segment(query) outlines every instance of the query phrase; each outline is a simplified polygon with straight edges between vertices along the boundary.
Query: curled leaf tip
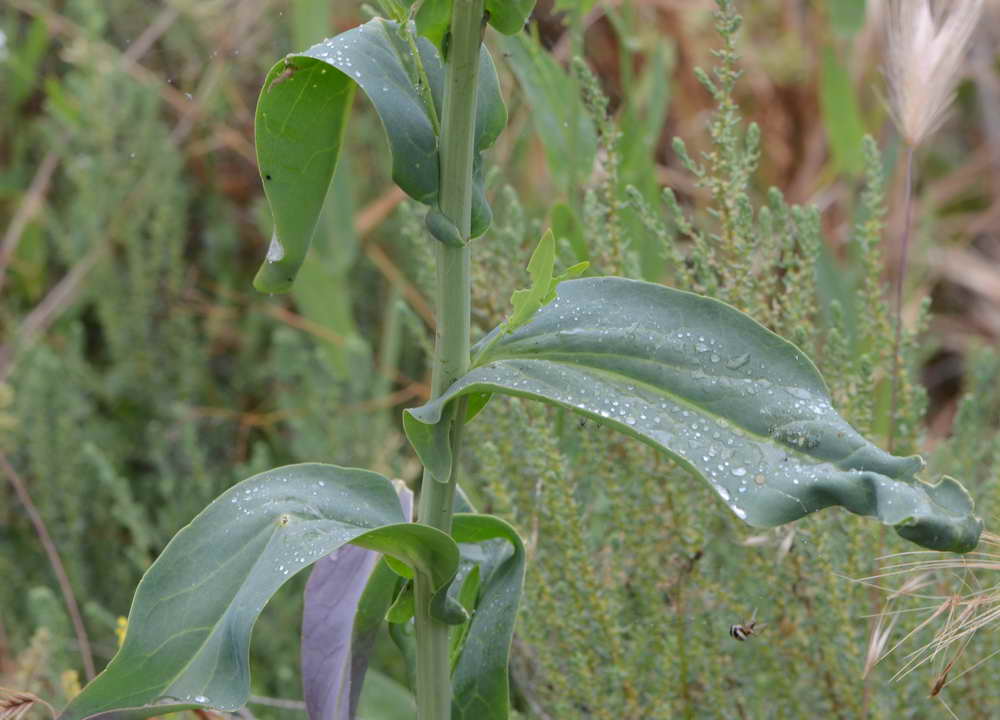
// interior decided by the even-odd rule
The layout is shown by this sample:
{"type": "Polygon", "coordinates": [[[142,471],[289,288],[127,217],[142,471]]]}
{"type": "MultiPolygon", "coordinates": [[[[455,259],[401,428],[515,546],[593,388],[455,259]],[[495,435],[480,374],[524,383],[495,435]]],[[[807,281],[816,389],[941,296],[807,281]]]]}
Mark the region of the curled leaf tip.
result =
{"type": "Polygon", "coordinates": [[[976,548],[983,530],[983,521],[973,513],[974,504],[969,494],[963,486],[950,476],[943,476],[937,484],[916,483],[920,490],[926,495],[927,504],[894,526],[900,536],[929,549],[962,553],[970,552],[976,548]]]}
{"type": "Polygon", "coordinates": [[[444,407],[459,396],[501,393],[552,403],[594,419],[669,454],[676,462],[704,479],[738,518],[755,527],[776,527],[835,504],[895,527],[903,537],[930,549],[966,552],[975,547],[982,527],[966,491],[950,477],[932,485],[916,478],[925,465],[920,457],[894,457],[866,439],[836,412],[825,383],[810,360],[798,349],[732,307],[715,300],[645,282],[611,278],[575,279],[558,284],[556,300],[544,304],[551,274],[550,256],[532,277],[533,287],[514,299],[524,324],[500,326],[474,347],[475,366],[440,397],[422,407],[407,410],[404,425],[410,441],[430,466],[450,470],[450,450],[440,441],[444,407]]]}

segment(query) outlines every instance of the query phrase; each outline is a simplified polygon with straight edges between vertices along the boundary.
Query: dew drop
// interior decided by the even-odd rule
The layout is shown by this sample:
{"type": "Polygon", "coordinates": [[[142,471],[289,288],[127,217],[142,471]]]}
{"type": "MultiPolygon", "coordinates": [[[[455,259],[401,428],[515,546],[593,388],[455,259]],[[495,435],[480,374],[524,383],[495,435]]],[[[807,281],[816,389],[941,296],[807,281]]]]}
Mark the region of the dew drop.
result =
{"type": "Polygon", "coordinates": [[[272,236],[266,256],[266,262],[273,263],[282,260],[285,254],[285,251],[283,246],[275,233],[272,236]]]}
{"type": "Polygon", "coordinates": [[[726,363],[726,367],[734,370],[740,368],[748,362],[750,357],[749,353],[744,353],[733,358],[726,363]]]}

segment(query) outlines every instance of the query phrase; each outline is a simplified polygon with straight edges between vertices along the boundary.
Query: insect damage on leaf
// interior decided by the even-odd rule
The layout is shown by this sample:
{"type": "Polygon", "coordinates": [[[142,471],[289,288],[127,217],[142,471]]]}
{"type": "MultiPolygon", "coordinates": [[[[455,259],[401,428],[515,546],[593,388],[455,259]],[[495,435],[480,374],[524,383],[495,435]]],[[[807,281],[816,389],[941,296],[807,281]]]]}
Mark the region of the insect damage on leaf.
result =
{"type": "Polygon", "coordinates": [[[284,70],[269,83],[267,90],[268,93],[277,86],[290,79],[299,68],[286,58],[285,62],[286,64],[284,70]]]}

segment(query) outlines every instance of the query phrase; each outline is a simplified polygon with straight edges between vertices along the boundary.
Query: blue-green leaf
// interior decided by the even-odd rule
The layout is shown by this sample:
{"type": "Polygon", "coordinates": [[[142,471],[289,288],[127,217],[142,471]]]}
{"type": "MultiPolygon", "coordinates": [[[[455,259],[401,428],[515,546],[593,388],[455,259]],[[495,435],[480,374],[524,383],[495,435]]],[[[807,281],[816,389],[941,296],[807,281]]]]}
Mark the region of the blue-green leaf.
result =
{"type": "MultiPolygon", "coordinates": [[[[435,118],[440,116],[445,72],[438,49],[426,38],[414,38],[429,87],[419,89],[420,75],[398,24],[377,18],[299,53],[289,55],[270,69],[257,103],[256,138],[259,168],[275,222],[275,231],[266,260],[254,281],[258,291],[287,292],[307,252],[337,159],[355,86],[361,87],[373,104],[384,126],[393,158],[393,179],[406,193],[421,203],[436,206],[439,188],[438,143],[435,118]]],[[[477,184],[473,194],[472,237],[485,233],[491,216],[482,187],[482,152],[493,143],[506,123],[506,114],[493,61],[485,48],[481,52],[476,128],[477,184]]]]}
{"type": "Polygon", "coordinates": [[[462,546],[463,562],[475,562],[479,569],[479,595],[475,610],[462,640],[459,658],[452,677],[453,696],[451,720],[507,720],[510,706],[508,672],[510,649],[525,571],[525,551],[521,539],[509,524],[495,516],[474,514],[455,514],[453,521],[453,536],[462,546]]]}
{"type": "Polygon", "coordinates": [[[434,425],[449,401],[470,393],[497,392],[546,401],[592,417],[663,451],[709,483],[731,510],[751,525],[765,527],[786,523],[834,504],[858,514],[876,516],[906,538],[932,549],[966,552],[976,546],[982,525],[965,490],[949,477],[932,486],[916,478],[924,463],[919,457],[895,457],[869,442],[836,413],[825,385],[814,365],[797,348],[731,307],[719,301],[649,283],[612,278],[570,280],[560,285],[557,300],[539,310],[528,324],[495,342],[492,334],[480,343],[489,349],[473,369],[435,401],[408,411],[405,427],[420,456],[430,464],[435,475],[450,471],[450,455],[432,455],[409,430],[417,424],[434,425]]]}
{"type": "Polygon", "coordinates": [[[243,481],[221,495],[175,536],[139,583],[131,610],[126,641],[104,671],[71,702],[59,720],[136,720],[188,708],[208,707],[232,711],[243,705],[249,694],[249,646],[251,630],[265,603],[292,575],[347,543],[385,553],[429,576],[441,593],[456,571],[460,553],[454,540],[436,529],[405,521],[393,484],[377,473],[320,464],[303,464],[274,469],[243,481]]]}

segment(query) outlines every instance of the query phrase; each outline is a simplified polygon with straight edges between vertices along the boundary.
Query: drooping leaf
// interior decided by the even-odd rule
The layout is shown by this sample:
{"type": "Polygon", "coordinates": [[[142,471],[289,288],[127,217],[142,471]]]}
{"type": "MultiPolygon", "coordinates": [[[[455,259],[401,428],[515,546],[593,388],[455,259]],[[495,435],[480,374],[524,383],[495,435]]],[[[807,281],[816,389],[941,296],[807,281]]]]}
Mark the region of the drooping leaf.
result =
{"type": "MultiPolygon", "coordinates": [[[[354,545],[345,545],[315,564],[305,590],[300,654],[305,702],[311,720],[349,720],[356,716],[359,699],[378,629],[389,606],[398,577],[386,566],[379,566],[379,553],[354,545]]],[[[403,519],[411,520],[414,495],[404,485],[398,488],[403,519]]]]}
{"type": "Polygon", "coordinates": [[[391,482],[374,472],[317,464],[301,464],[271,470],[241,482],[218,497],[174,537],[140,582],[131,609],[125,642],[105,670],[78,695],[60,716],[61,720],[135,720],[188,708],[209,707],[230,711],[239,708],[249,695],[249,646],[251,629],[266,602],[290,576],[348,543],[389,554],[430,577],[436,588],[443,588],[453,576],[458,564],[458,548],[448,535],[429,527],[406,522],[391,482]]]}
{"type": "MultiPolygon", "coordinates": [[[[751,525],[765,527],[786,523],[831,505],[841,505],[855,514],[876,516],[906,538],[931,549],[965,552],[975,547],[982,527],[966,491],[950,477],[933,486],[916,478],[924,463],[919,457],[894,457],[865,439],[834,411],[826,386],[813,364],[797,348],[731,307],[719,301],[649,283],[615,278],[571,280],[560,285],[558,300],[542,308],[527,325],[499,339],[470,372],[429,405],[407,411],[405,427],[421,458],[434,465],[433,474],[450,472],[451,455],[431,455],[409,431],[415,425],[436,423],[447,403],[467,393],[497,392],[546,401],[595,418],[664,452],[709,483],[731,510],[751,525]]],[[[494,339],[488,335],[480,344],[488,346],[494,339]]]]}
{"type": "Polygon", "coordinates": [[[510,650],[525,570],[525,552],[521,539],[509,524],[495,516],[475,514],[455,514],[453,521],[453,536],[461,544],[465,561],[475,562],[478,569],[479,595],[475,610],[462,640],[458,661],[452,676],[452,720],[507,720],[510,712],[508,670],[510,650]]]}
{"type": "Polygon", "coordinates": [[[514,35],[523,29],[536,3],[536,0],[486,0],[485,8],[489,14],[489,24],[499,32],[506,35],[514,35]]]}
{"type": "MultiPolygon", "coordinates": [[[[415,37],[419,57],[426,75],[429,92],[418,90],[419,74],[398,24],[377,18],[299,53],[286,56],[269,71],[258,101],[255,130],[259,168],[274,219],[275,232],[268,255],[253,284],[260,292],[287,292],[306,253],[338,158],[354,88],[360,86],[373,104],[384,126],[393,158],[393,180],[418,202],[434,206],[437,202],[439,175],[435,115],[440,117],[445,69],[438,51],[428,39],[415,37]]],[[[477,155],[492,144],[506,123],[506,114],[493,61],[485,48],[481,52],[475,140],[477,155]]],[[[484,232],[491,216],[482,188],[482,158],[476,158],[478,184],[473,194],[473,238],[484,232]]]]}

